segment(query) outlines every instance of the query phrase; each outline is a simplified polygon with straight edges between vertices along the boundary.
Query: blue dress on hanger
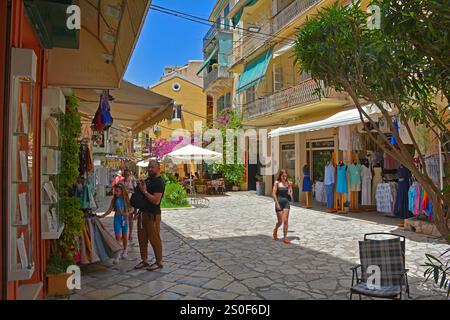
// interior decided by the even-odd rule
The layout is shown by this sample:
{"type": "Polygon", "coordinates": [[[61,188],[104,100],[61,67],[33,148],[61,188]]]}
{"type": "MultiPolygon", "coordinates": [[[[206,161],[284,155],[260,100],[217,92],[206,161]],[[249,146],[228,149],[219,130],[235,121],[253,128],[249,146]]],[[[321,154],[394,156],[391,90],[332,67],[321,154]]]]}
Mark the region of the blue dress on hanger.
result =
{"type": "Polygon", "coordinates": [[[406,219],[412,217],[409,211],[408,195],[410,187],[410,183],[411,173],[406,167],[400,166],[397,171],[398,178],[399,178],[397,195],[394,214],[401,219],[406,219]]]}
{"type": "Polygon", "coordinates": [[[348,193],[348,188],[347,169],[347,165],[338,165],[337,170],[337,187],[336,192],[339,193],[348,193]]]}
{"type": "Polygon", "coordinates": [[[308,169],[304,169],[304,174],[302,188],[302,192],[312,192],[312,185],[309,168],[308,169]]]}

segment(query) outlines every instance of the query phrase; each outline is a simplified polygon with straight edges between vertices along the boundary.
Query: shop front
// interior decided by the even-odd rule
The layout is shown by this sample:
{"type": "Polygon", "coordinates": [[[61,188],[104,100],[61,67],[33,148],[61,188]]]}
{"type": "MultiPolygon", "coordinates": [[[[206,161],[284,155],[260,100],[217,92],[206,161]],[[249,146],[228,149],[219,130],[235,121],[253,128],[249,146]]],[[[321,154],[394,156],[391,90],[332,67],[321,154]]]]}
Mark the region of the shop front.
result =
{"type": "MultiPolygon", "coordinates": [[[[323,120],[272,130],[268,136],[279,139],[281,168],[288,170],[291,180],[295,175],[295,183],[299,186],[301,194],[300,201],[305,202],[306,191],[311,192],[316,205],[326,207],[328,212],[337,212],[341,213],[367,211],[376,211],[384,215],[404,219],[415,216],[429,221],[433,221],[433,212],[421,187],[409,171],[382,149],[369,136],[369,131],[379,142],[383,134],[392,145],[397,144],[392,133],[375,106],[366,106],[365,110],[376,123],[380,131],[375,130],[368,125],[363,125],[360,120],[359,113],[356,108],[342,110],[323,120]],[[305,175],[312,179],[312,189],[306,190],[302,188],[305,175]],[[295,171],[292,167],[289,156],[295,146],[295,171]],[[293,146],[289,141],[296,141],[293,146]]],[[[432,180],[438,185],[442,179],[443,160],[437,143],[429,129],[412,126],[413,136],[425,156],[424,163],[421,163],[414,151],[412,140],[402,122],[393,114],[393,125],[420,170],[426,168],[432,180]]],[[[270,195],[270,190],[266,189],[266,194],[270,195]]]]}
{"type": "Polygon", "coordinates": [[[0,2],[0,98],[2,105],[0,128],[3,134],[1,159],[2,165],[0,202],[3,214],[0,223],[0,269],[1,299],[42,299],[46,290],[46,268],[50,241],[59,238],[63,229],[58,217],[58,192],[55,187],[61,161],[60,117],[64,114],[65,99],[61,88],[86,87],[105,88],[118,88],[130,58],[149,6],[149,1],[124,2],[123,13],[114,14],[111,6],[98,7],[85,0],[77,1],[84,13],[88,12],[93,19],[97,17],[98,23],[86,25],[82,24],[81,30],[67,30],[65,11],[72,1],[50,1],[9,0],[0,2]],[[114,27],[118,34],[110,34],[109,43],[104,45],[104,23],[114,27]]]}

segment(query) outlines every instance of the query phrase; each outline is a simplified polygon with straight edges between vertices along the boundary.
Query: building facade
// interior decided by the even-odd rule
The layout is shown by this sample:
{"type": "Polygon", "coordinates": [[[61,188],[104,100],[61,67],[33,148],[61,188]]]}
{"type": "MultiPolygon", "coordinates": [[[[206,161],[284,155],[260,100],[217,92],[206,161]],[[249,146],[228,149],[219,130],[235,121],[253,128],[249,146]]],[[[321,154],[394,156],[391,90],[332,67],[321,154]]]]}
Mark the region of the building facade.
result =
{"type": "MultiPolygon", "coordinates": [[[[141,136],[142,140],[138,143],[142,146],[146,146],[150,144],[152,140],[159,138],[164,138],[169,141],[178,136],[192,136],[195,128],[195,122],[201,127],[205,127],[209,119],[211,119],[211,108],[208,108],[208,101],[206,93],[203,90],[203,77],[197,75],[197,71],[202,63],[201,61],[190,61],[187,65],[180,67],[166,67],[165,72],[158,83],[152,85],[148,88],[156,93],[170,98],[174,100],[174,106],[171,120],[165,120],[154,126],[149,130],[145,130],[141,136]]],[[[189,171],[180,165],[177,172],[183,177],[189,171]]],[[[194,172],[200,170],[193,170],[194,172]]]]}
{"type": "Polygon", "coordinates": [[[63,91],[79,88],[111,89],[118,88],[129,61],[151,1],[130,2],[118,1],[118,8],[106,3],[93,5],[90,1],[55,1],[6,0],[0,2],[0,83],[1,117],[0,126],[2,131],[1,148],[1,183],[0,202],[2,210],[0,224],[0,299],[42,299],[46,292],[46,269],[50,254],[51,242],[61,236],[63,226],[50,231],[47,214],[51,205],[45,199],[44,185],[53,177],[58,175],[61,161],[59,156],[60,146],[58,119],[65,110],[66,102],[63,91]],[[74,4],[79,6],[81,14],[89,14],[89,19],[81,19],[80,28],[67,29],[67,8],[74,4]],[[115,32],[106,32],[105,23],[112,27],[115,32]]]}

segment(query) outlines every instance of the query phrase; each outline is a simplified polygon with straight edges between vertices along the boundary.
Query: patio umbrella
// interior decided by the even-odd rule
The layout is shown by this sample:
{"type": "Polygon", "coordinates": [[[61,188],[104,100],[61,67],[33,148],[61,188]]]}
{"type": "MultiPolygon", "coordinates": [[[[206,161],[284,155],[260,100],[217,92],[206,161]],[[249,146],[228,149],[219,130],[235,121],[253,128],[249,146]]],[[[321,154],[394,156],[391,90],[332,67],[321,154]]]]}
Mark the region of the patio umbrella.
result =
{"type": "MultiPolygon", "coordinates": [[[[222,159],[222,154],[217,152],[206,149],[189,144],[170,153],[166,156],[176,161],[188,161],[192,162],[201,161],[205,161],[209,162],[218,161],[222,159]]],[[[192,179],[190,179],[190,184],[192,188],[192,179]]]]}
{"type": "Polygon", "coordinates": [[[217,152],[206,149],[189,144],[186,146],[171,152],[167,156],[175,160],[182,161],[216,161],[222,159],[222,154],[217,152]]]}

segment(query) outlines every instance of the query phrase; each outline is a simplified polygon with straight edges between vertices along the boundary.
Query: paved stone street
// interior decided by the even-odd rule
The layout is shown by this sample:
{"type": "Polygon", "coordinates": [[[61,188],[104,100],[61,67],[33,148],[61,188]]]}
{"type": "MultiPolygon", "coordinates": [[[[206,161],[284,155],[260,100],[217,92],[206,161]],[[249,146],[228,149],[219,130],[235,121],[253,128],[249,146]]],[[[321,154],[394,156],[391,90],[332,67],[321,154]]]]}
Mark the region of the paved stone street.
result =
{"type": "MultiPolygon", "coordinates": [[[[138,271],[132,269],[139,261],[139,252],[137,244],[130,250],[128,259],[110,267],[99,264],[83,267],[82,280],[82,290],[72,295],[71,299],[245,299],[347,299],[351,280],[350,267],[358,263],[358,242],[366,232],[393,232],[407,236],[406,255],[412,299],[445,299],[444,293],[436,289],[432,283],[423,284],[425,253],[440,254],[449,246],[432,238],[409,232],[405,232],[395,227],[399,220],[384,217],[377,213],[366,213],[346,215],[336,215],[295,207],[291,209],[289,234],[292,244],[288,245],[272,240],[272,231],[275,223],[274,204],[270,198],[256,196],[254,192],[238,192],[227,196],[210,198],[210,208],[167,211],[163,213],[162,237],[164,244],[165,266],[160,272],[138,271]]],[[[112,230],[112,215],[104,220],[112,230]]]]}

